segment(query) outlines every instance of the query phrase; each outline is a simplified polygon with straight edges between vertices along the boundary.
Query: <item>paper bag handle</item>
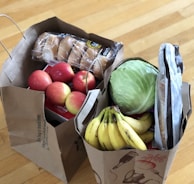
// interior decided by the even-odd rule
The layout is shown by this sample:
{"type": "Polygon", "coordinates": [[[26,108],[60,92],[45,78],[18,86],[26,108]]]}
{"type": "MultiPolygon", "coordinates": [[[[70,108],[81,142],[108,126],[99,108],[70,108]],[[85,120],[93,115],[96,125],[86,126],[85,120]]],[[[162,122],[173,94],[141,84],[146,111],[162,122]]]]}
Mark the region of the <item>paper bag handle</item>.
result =
{"type": "MultiPolygon", "coordinates": [[[[16,27],[19,31],[24,39],[26,39],[22,31],[18,25],[15,21],[14,19],[9,16],[5,14],[0,14],[0,17],[4,17],[11,21],[16,27]]],[[[12,57],[10,53],[5,45],[6,44],[2,44],[4,43],[0,40],[0,43],[1,45],[7,53],[12,60],[12,57]]]]}

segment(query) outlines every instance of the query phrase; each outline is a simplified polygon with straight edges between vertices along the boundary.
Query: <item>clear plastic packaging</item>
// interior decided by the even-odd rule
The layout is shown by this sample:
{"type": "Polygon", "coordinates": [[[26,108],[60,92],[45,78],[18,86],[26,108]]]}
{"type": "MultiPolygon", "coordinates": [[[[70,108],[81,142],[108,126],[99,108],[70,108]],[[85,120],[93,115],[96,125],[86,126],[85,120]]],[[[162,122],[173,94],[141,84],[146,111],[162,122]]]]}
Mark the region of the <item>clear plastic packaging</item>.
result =
{"type": "Polygon", "coordinates": [[[107,46],[97,43],[93,41],[70,34],[62,33],[57,33],[43,32],[37,39],[35,43],[34,47],[32,51],[32,56],[33,60],[42,61],[42,62],[51,63],[60,61],[64,61],[69,63],[73,66],[82,70],[87,70],[93,73],[97,79],[102,79],[105,70],[111,63],[114,59],[115,55],[115,47],[107,46]]]}

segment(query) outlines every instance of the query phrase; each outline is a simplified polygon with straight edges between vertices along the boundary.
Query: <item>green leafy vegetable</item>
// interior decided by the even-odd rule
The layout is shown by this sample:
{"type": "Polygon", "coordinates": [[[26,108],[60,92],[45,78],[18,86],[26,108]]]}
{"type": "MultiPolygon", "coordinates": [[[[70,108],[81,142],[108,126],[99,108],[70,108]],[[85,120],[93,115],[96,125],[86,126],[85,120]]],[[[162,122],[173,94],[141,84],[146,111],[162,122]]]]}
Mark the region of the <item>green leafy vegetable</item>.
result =
{"type": "Polygon", "coordinates": [[[120,65],[118,68],[111,73],[109,84],[109,92],[112,99],[115,104],[119,106],[120,110],[127,115],[138,114],[142,113],[148,110],[152,107],[153,107],[155,96],[155,89],[156,79],[158,71],[157,68],[152,65],[151,64],[140,59],[131,59],[133,60],[128,60],[120,65]]]}

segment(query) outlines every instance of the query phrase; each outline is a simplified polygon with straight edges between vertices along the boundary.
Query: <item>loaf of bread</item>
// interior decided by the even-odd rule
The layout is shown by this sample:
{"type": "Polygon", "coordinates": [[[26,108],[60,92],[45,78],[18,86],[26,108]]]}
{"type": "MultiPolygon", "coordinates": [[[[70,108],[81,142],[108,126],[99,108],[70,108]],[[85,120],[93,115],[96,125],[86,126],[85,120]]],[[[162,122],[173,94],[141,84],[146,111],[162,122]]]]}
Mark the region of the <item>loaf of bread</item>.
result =
{"type": "Polygon", "coordinates": [[[109,65],[112,60],[114,52],[111,48],[102,45],[93,41],[78,37],[74,35],[64,33],[56,34],[48,32],[43,32],[37,39],[34,45],[32,52],[32,56],[34,60],[43,61],[49,63],[55,61],[63,61],[67,62],[72,66],[76,67],[82,70],[87,70],[91,72],[99,79],[103,79],[103,74],[106,69],[109,65]]]}

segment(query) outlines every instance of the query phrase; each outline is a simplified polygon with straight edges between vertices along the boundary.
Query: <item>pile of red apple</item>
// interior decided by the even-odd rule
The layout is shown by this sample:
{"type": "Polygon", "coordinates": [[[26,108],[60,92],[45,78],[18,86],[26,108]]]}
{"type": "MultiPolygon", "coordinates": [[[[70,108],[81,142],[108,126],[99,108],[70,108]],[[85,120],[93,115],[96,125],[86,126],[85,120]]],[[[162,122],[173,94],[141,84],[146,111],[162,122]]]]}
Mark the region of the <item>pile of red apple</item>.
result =
{"type": "Polygon", "coordinates": [[[45,97],[46,106],[55,111],[56,112],[64,111],[66,118],[71,118],[77,114],[84,101],[86,97],[87,91],[96,88],[96,80],[94,76],[91,72],[84,70],[80,70],[75,72],[69,63],[64,62],[60,62],[54,65],[49,65],[43,70],[36,70],[31,73],[28,79],[28,84],[31,90],[45,91],[45,97]]]}

